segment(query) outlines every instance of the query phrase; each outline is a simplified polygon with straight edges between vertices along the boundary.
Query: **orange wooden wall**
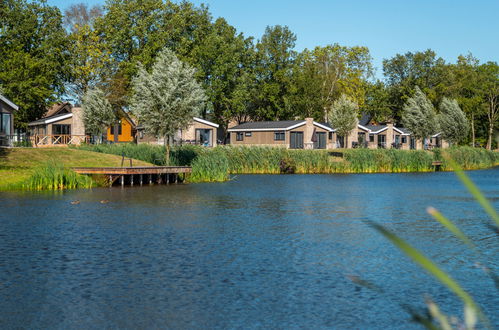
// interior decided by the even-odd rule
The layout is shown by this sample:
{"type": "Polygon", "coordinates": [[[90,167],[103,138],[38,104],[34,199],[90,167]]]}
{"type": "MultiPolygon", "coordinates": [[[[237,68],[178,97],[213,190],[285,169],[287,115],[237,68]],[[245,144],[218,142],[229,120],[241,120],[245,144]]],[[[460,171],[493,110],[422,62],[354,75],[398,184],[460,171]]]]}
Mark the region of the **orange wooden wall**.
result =
{"type": "MultiPolygon", "coordinates": [[[[122,118],[121,120],[122,130],[122,134],[118,136],[118,142],[132,142],[134,141],[134,137],[132,135],[132,125],[126,118],[122,118]]],[[[114,142],[114,135],[110,133],[112,132],[110,126],[107,130],[107,140],[112,142],[113,140],[114,142]]]]}

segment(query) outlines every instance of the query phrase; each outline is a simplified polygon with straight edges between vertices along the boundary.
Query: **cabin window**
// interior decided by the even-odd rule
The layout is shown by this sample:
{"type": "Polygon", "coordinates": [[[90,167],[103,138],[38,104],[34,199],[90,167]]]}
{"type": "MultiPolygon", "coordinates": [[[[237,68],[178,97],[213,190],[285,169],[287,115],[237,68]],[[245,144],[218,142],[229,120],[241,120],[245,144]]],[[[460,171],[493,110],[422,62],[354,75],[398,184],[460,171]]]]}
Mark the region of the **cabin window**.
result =
{"type": "Polygon", "coordinates": [[[402,136],[401,139],[401,143],[405,144],[406,142],[407,144],[407,137],[406,136],[402,136]]]}
{"type": "Polygon", "coordinates": [[[244,133],[241,132],[237,132],[236,135],[236,141],[243,141],[244,137],[244,133]]]}
{"type": "MultiPolygon", "coordinates": [[[[122,135],[122,125],[121,120],[118,125],[118,135],[122,135]]],[[[110,129],[110,134],[113,135],[114,135],[114,130],[115,126],[113,124],[110,129]]]]}
{"type": "Polygon", "coordinates": [[[274,132],[274,140],[277,141],[284,141],[285,139],[285,132],[274,132]]]}
{"type": "Polygon", "coordinates": [[[252,136],[252,132],[245,132],[245,136],[247,137],[251,137],[252,136]]]}
{"type": "Polygon", "coordinates": [[[333,132],[329,132],[328,136],[329,140],[332,140],[333,138],[333,132]]]}
{"type": "Polygon", "coordinates": [[[0,132],[2,133],[6,133],[4,134],[9,135],[12,133],[10,132],[11,126],[11,115],[7,113],[1,113],[0,116],[0,132]]]}
{"type": "Polygon", "coordinates": [[[54,124],[52,127],[52,135],[70,135],[71,133],[71,125],[58,124],[54,124]]]}
{"type": "Polygon", "coordinates": [[[374,142],[374,134],[369,134],[369,142],[374,142]]]}

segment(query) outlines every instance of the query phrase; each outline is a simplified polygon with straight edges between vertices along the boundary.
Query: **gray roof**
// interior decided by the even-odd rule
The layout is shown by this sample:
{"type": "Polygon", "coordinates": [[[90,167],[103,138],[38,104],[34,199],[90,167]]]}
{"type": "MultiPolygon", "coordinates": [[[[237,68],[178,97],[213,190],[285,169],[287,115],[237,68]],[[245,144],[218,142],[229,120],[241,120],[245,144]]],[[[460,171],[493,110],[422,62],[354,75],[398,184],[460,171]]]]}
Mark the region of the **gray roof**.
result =
{"type": "Polygon", "coordinates": [[[364,126],[370,130],[370,131],[375,132],[379,131],[385,128],[387,128],[387,126],[385,125],[366,125],[368,126],[364,126]]]}
{"type": "Polygon", "coordinates": [[[60,113],[62,114],[57,114],[52,116],[46,117],[44,117],[41,119],[31,122],[28,123],[29,126],[37,125],[42,124],[46,124],[44,123],[48,120],[53,120],[58,118],[59,117],[67,116],[67,115],[71,113],[60,113]]]}
{"type": "Polygon", "coordinates": [[[361,119],[359,120],[359,124],[363,126],[367,126],[365,125],[369,124],[370,120],[371,120],[371,116],[370,115],[366,113],[362,113],[361,119]]]}
{"type": "Polygon", "coordinates": [[[411,134],[411,133],[407,128],[401,127],[396,127],[397,129],[401,131],[405,134],[411,134]]]}
{"type": "Polygon", "coordinates": [[[297,120],[291,120],[287,121],[268,121],[250,122],[244,123],[237,126],[230,128],[233,129],[241,130],[245,129],[249,130],[254,129],[285,129],[301,123],[305,124],[305,121],[301,120],[295,121],[297,120]]]}

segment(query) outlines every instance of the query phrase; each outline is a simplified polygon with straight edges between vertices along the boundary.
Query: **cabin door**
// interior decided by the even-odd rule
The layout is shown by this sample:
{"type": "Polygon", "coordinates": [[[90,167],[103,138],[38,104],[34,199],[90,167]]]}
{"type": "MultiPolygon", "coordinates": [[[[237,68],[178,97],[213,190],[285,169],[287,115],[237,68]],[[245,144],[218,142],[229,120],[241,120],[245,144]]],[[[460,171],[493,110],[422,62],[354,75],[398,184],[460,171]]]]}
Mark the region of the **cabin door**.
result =
{"type": "Polygon", "coordinates": [[[316,138],[314,142],[314,149],[326,149],[326,133],[324,132],[316,132],[316,138]]]}
{"type": "Polygon", "coordinates": [[[303,149],[304,144],[303,143],[303,132],[290,132],[290,148],[293,149],[303,149]]]}

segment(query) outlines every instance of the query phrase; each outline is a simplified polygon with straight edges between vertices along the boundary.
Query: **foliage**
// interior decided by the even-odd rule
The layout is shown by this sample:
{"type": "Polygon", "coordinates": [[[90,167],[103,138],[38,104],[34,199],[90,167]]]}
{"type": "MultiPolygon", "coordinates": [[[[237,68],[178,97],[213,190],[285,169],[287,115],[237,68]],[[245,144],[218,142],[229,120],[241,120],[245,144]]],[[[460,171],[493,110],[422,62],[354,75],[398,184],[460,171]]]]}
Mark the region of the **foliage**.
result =
{"type": "Polygon", "coordinates": [[[294,83],[296,90],[293,102],[297,114],[305,114],[309,117],[313,117],[318,120],[327,120],[332,103],[342,94],[349,95],[357,104],[364,105],[366,89],[366,81],[373,75],[372,60],[368,47],[348,47],[334,44],[323,47],[316,47],[312,50],[306,49],[298,55],[297,64],[294,69],[294,83]]]}
{"type": "Polygon", "coordinates": [[[170,49],[164,49],[158,56],[149,74],[144,68],[140,68],[138,74],[133,81],[134,93],[130,110],[137,116],[140,123],[148,133],[164,137],[167,147],[166,158],[168,163],[169,155],[167,138],[172,137],[179,130],[187,128],[194,116],[199,115],[204,105],[206,98],[204,91],[194,76],[195,70],[188,65],[180,61],[170,49]]]}
{"type": "Polygon", "coordinates": [[[444,97],[440,104],[439,108],[440,112],[437,117],[439,126],[444,139],[453,143],[457,143],[461,141],[461,140],[468,135],[469,127],[468,121],[464,113],[459,106],[456,100],[451,100],[444,97]]]}
{"type": "Polygon", "coordinates": [[[46,112],[46,108],[59,96],[64,93],[64,83],[67,73],[68,56],[65,50],[67,44],[64,30],[62,26],[62,17],[58,7],[49,6],[42,0],[29,1],[25,0],[5,0],[0,2],[0,68],[0,82],[3,86],[5,95],[21,108],[16,114],[15,127],[26,127],[26,123],[39,118],[46,112]]]}
{"type": "Polygon", "coordinates": [[[358,113],[358,105],[344,94],[343,93],[338,100],[333,103],[329,116],[329,122],[336,131],[337,135],[347,138],[351,131],[354,129],[358,122],[357,117],[358,113]]]}
{"type": "Polygon", "coordinates": [[[113,124],[116,120],[116,115],[110,103],[100,88],[95,88],[90,90],[84,95],[82,107],[83,113],[83,119],[86,131],[97,135],[102,133],[105,129],[113,124]]]}
{"type": "Polygon", "coordinates": [[[261,120],[285,120],[293,117],[293,112],[290,101],[291,89],[291,77],[296,55],[294,50],[296,39],[296,35],[286,26],[275,25],[277,26],[267,26],[264,34],[256,46],[257,50],[256,76],[257,82],[256,106],[255,111],[252,117],[261,120]]]}
{"type": "Polygon", "coordinates": [[[93,186],[93,182],[91,178],[87,176],[80,175],[66,168],[62,165],[52,161],[35,170],[34,174],[28,178],[26,182],[22,184],[22,188],[26,190],[58,190],[67,189],[86,188],[90,188],[93,186]]]}
{"type": "Polygon", "coordinates": [[[481,92],[484,102],[488,124],[488,131],[487,149],[491,150],[492,148],[494,129],[498,126],[499,120],[499,65],[495,62],[489,62],[480,66],[479,69],[481,85],[481,92]]]}
{"type": "Polygon", "coordinates": [[[428,137],[437,133],[439,129],[435,110],[432,104],[423,92],[416,85],[414,96],[408,99],[403,109],[402,120],[405,127],[410,130],[414,137],[418,139],[423,140],[428,137]]]}

